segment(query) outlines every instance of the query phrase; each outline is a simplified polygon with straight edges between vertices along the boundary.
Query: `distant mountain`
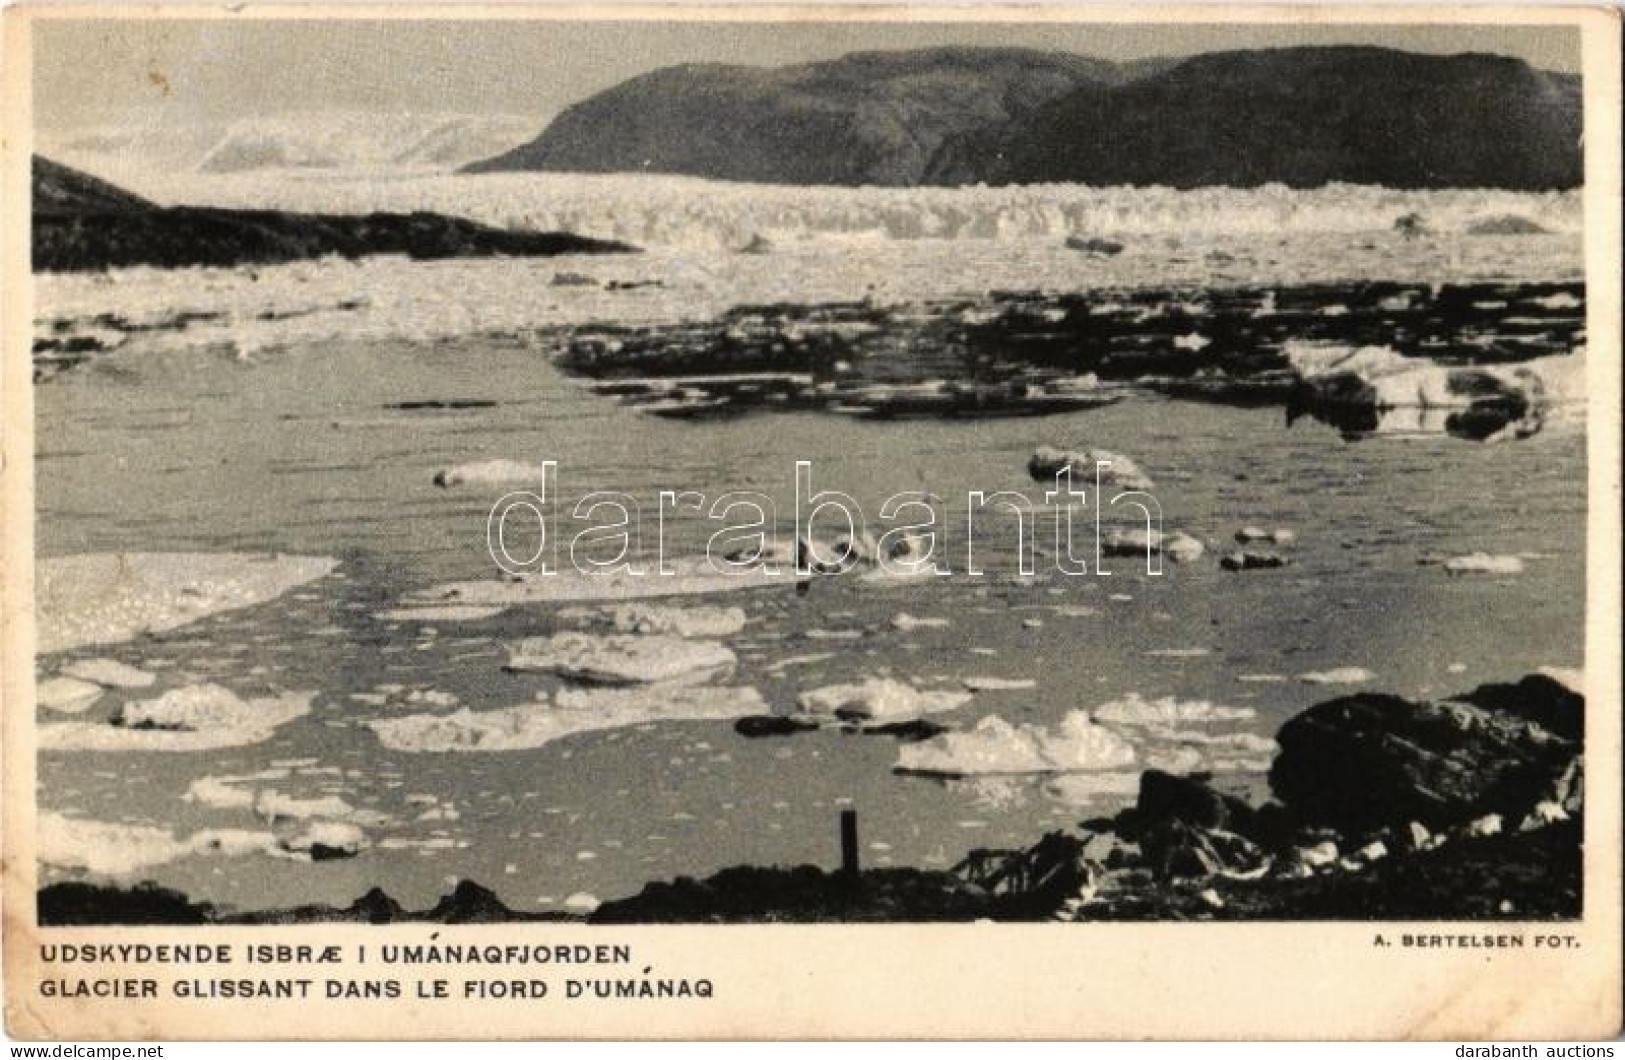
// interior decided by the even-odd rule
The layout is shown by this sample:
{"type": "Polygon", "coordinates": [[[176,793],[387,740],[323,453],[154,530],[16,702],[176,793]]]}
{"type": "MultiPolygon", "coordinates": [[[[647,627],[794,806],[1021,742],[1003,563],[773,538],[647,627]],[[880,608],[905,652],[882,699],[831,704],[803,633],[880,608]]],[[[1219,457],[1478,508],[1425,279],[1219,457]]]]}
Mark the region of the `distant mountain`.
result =
{"type": "Polygon", "coordinates": [[[879,185],[1074,182],[1102,185],[1319,185],[1334,181],[1404,187],[1569,188],[1581,183],[1581,95],[1578,77],[1536,71],[1521,60],[1483,54],[1425,55],[1384,48],[1348,46],[1224,52],[1119,66],[1078,56],[1029,50],[965,48],[857,53],[829,62],[774,68],[698,65],[665,68],[624,82],[567,109],[534,141],[466,169],[471,172],[521,170],[678,173],[718,179],[796,184],[879,185]]]}
{"type": "Polygon", "coordinates": [[[174,123],[74,129],[43,134],[42,149],[70,163],[107,172],[147,169],[217,173],[239,173],[267,169],[355,170],[397,167],[450,170],[520,144],[534,133],[534,121],[508,115],[427,114],[419,113],[394,114],[355,111],[287,112],[253,117],[226,124],[179,125],[174,123]]]}
{"type": "Polygon", "coordinates": [[[1537,70],[1518,59],[1480,54],[1433,56],[1372,47],[1318,47],[1206,54],[1133,82],[1116,86],[1086,85],[1004,125],[950,138],[929,166],[927,180],[940,184],[1078,182],[1100,185],[1251,186],[1272,182],[1303,187],[1337,181],[1403,188],[1492,187],[1532,190],[1576,187],[1582,180],[1580,79],[1537,70]]]}
{"type": "Polygon", "coordinates": [[[775,183],[896,186],[919,184],[931,159],[945,139],[974,130],[1001,126],[1078,87],[1116,83],[1125,75],[1114,64],[1080,56],[1023,49],[962,47],[907,51],[854,53],[832,61],[773,68],[704,64],[664,68],[622,83],[563,111],[535,141],[466,168],[471,172],[518,170],[676,173],[719,179],[775,183]]]}
{"type": "Polygon", "coordinates": [[[32,167],[32,260],[35,271],[74,271],[138,265],[169,267],[206,265],[269,264],[337,255],[351,259],[376,254],[400,254],[423,259],[498,255],[526,256],[627,251],[631,247],[564,233],[510,231],[433,213],[346,215],[314,214],[182,206],[162,207],[72,168],[35,155],[32,167]]]}

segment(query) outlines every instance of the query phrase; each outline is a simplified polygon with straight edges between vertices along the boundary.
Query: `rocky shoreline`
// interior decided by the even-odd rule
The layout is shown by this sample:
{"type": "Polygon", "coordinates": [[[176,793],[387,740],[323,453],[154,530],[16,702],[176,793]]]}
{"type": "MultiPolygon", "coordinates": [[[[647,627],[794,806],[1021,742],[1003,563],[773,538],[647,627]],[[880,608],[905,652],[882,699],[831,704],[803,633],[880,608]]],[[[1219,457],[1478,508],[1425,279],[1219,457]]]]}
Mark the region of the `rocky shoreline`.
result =
{"type": "MultiPolygon", "coordinates": [[[[1369,692],[1333,698],[1288,719],[1276,736],[1281,748],[1268,773],[1272,799],[1257,806],[1214,790],[1205,774],[1141,773],[1136,803],[1118,814],[1047,834],[1025,850],[973,850],[952,870],[734,866],[707,878],[651,883],[636,895],[602,904],[585,916],[592,923],[787,922],[1029,920],[1495,920],[1569,920],[1581,914],[1584,706],[1576,674],[1552,671],[1507,684],[1487,684],[1449,699],[1418,701],[1369,692]]],[[[191,902],[185,895],[146,883],[132,888],[84,882],[53,882],[38,894],[41,924],[393,922],[495,922],[576,917],[514,912],[489,890],[466,880],[431,909],[413,912],[376,888],[348,907],[313,906],[247,913],[191,902]]]]}

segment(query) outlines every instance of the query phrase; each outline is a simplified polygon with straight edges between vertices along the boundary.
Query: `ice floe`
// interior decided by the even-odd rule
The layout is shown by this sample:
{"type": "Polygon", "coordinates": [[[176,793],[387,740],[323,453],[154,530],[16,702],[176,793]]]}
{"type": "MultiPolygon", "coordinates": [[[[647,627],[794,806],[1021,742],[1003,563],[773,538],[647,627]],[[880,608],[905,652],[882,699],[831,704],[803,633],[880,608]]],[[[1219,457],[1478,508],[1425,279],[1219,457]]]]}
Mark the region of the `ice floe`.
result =
{"type": "Polygon", "coordinates": [[[92,644],[120,643],[145,633],[164,632],[217,613],[265,602],[333,572],[339,561],[324,557],[238,553],[92,553],[39,559],[36,566],[36,604],[38,619],[38,651],[44,654],[92,644]]]}
{"type": "Polygon", "coordinates": [[[484,461],[466,463],[439,470],[433,477],[433,484],[445,488],[467,485],[528,485],[543,486],[548,473],[544,466],[505,459],[493,459],[484,461]]]}
{"type": "Polygon", "coordinates": [[[126,878],[153,867],[192,855],[234,856],[257,853],[275,855],[282,851],[271,833],[232,829],[208,829],[181,838],[167,829],[152,826],[94,821],[42,810],[37,819],[38,857],[41,864],[57,869],[76,870],[102,876],[126,878]]]}
{"type": "Polygon", "coordinates": [[[1330,419],[1359,433],[1452,434],[1488,441],[1527,436],[1554,422],[1575,422],[1582,415],[1585,401],[1585,353],[1537,358],[1519,363],[1464,366],[1442,364],[1425,358],[1405,356],[1387,347],[1352,347],[1290,340],[1282,349],[1305,388],[1307,404],[1311,411],[1327,410],[1330,419]]]}
{"type": "Polygon", "coordinates": [[[744,630],[747,619],[742,608],[705,605],[685,607],[647,603],[634,603],[608,609],[568,608],[558,614],[562,620],[578,622],[591,627],[605,626],[623,633],[658,634],[689,638],[716,638],[734,635],[744,630]]]}
{"type": "Polygon", "coordinates": [[[1441,564],[1448,573],[1457,574],[1513,575],[1522,573],[1525,568],[1523,559],[1515,555],[1494,555],[1483,552],[1476,552],[1470,554],[1448,558],[1441,564]]]}
{"type": "Polygon", "coordinates": [[[1094,487],[1098,471],[1100,485],[1131,491],[1151,490],[1155,485],[1133,460],[1123,455],[1100,449],[1067,450],[1042,445],[1033,454],[1028,463],[1029,474],[1035,481],[1050,484],[1064,471],[1069,475],[1072,489],[1081,491],[1094,487]]]}
{"type": "Polygon", "coordinates": [[[1365,683],[1374,679],[1376,675],[1366,668],[1355,666],[1344,666],[1321,671],[1306,672],[1297,676],[1299,680],[1306,683],[1320,685],[1341,685],[1365,683]]]}
{"type": "Polygon", "coordinates": [[[972,676],[963,679],[963,685],[968,691],[977,692],[1028,690],[1037,688],[1037,680],[1028,678],[1006,678],[991,676],[972,676]]]}
{"type": "Polygon", "coordinates": [[[291,692],[247,701],[222,686],[207,683],[176,688],[154,699],[125,703],[108,723],[68,722],[43,725],[36,730],[41,751],[196,751],[248,745],[264,741],[280,726],[309,712],[315,693],[291,692]]]}
{"type": "Polygon", "coordinates": [[[1193,562],[1204,554],[1206,546],[1198,539],[1183,532],[1168,532],[1140,527],[1130,528],[1111,528],[1104,532],[1099,542],[1102,555],[1122,557],[1148,557],[1159,554],[1179,563],[1193,562]]]}
{"type": "Polygon", "coordinates": [[[968,692],[950,691],[921,691],[909,684],[892,678],[870,678],[861,682],[826,686],[801,693],[797,701],[799,712],[810,715],[836,717],[879,724],[887,724],[914,720],[928,714],[954,710],[973,698],[968,692]]]}
{"type": "Polygon", "coordinates": [[[892,627],[903,632],[911,632],[919,629],[938,628],[947,628],[951,624],[948,619],[940,617],[925,617],[915,616],[905,612],[899,612],[889,621],[892,627]]]}
{"type": "Polygon", "coordinates": [[[526,577],[445,583],[410,595],[403,603],[408,607],[454,605],[507,607],[540,604],[620,601],[719,593],[772,586],[783,588],[797,580],[788,567],[756,566],[741,570],[720,570],[706,557],[690,557],[669,561],[668,572],[618,570],[592,573],[569,569],[526,577]]]}
{"type": "Polygon", "coordinates": [[[574,734],[666,721],[727,720],[764,713],[767,707],[757,691],[749,687],[680,686],[620,689],[573,689],[560,691],[551,701],[542,700],[509,708],[478,712],[463,709],[447,714],[420,714],[366,721],[385,747],[405,752],[509,751],[533,749],[574,734]]]}
{"type": "Polygon", "coordinates": [[[641,684],[659,682],[704,680],[729,671],[737,661],[733,652],[718,642],[654,634],[595,634],[568,632],[546,637],[528,638],[509,646],[508,668],[517,671],[542,671],[579,681],[606,684],[641,684]]]}
{"type": "Polygon", "coordinates": [[[1181,700],[1170,696],[1148,701],[1136,692],[1131,692],[1125,697],[1105,703],[1092,712],[1096,721],[1113,725],[1134,727],[1173,726],[1253,719],[1257,714],[1252,708],[1223,706],[1204,700],[1181,700]]]}
{"type": "Polygon", "coordinates": [[[150,687],[157,681],[156,675],[119,661],[107,658],[93,658],[73,662],[63,667],[60,672],[63,676],[90,682],[107,688],[130,689],[141,689],[150,687]]]}
{"type": "Polygon", "coordinates": [[[81,713],[94,704],[104,694],[104,688],[98,684],[72,677],[55,677],[41,681],[36,687],[36,702],[40,707],[60,713],[81,713]]]}
{"type": "Polygon", "coordinates": [[[996,716],[986,716],[968,730],[946,732],[926,740],[901,746],[896,767],[899,771],[955,776],[985,774],[1054,773],[1117,770],[1135,763],[1135,750],[1125,739],[1093,721],[1085,711],[1073,711],[1052,728],[1028,724],[1012,724],[996,716]]]}

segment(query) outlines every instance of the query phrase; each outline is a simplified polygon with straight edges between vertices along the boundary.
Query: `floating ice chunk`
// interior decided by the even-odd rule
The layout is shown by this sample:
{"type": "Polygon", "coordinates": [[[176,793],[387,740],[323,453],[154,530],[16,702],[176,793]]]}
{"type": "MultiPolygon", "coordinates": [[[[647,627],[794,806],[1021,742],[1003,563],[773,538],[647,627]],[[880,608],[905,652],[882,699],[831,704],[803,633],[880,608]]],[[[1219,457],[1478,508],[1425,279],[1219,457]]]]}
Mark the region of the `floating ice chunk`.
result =
{"type": "Polygon", "coordinates": [[[39,706],[60,713],[80,713],[86,710],[103,695],[104,689],[98,684],[72,677],[55,677],[40,682],[36,688],[36,700],[39,706]]]}
{"type": "Polygon", "coordinates": [[[910,632],[918,629],[933,628],[947,628],[951,624],[948,619],[940,617],[921,617],[912,615],[906,612],[898,612],[891,620],[892,627],[903,632],[910,632]]]}
{"type": "Polygon", "coordinates": [[[568,911],[580,914],[592,914],[601,904],[600,900],[595,896],[587,892],[575,892],[568,896],[563,904],[568,911]]]}
{"type": "Polygon", "coordinates": [[[74,662],[62,668],[61,675],[90,682],[107,688],[140,689],[152,686],[157,680],[156,675],[113,659],[103,658],[94,658],[74,662]]]}
{"type": "Polygon", "coordinates": [[[1296,534],[1293,530],[1282,528],[1267,529],[1255,526],[1246,526],[1237,531],[1234,536],[1237,542],[1243,544],[1251,544],[1266,543],[1278,545],[1290,545],[1296,542],[1296,534]]]}
{"type": "Polygon", "coordinates": [[[618,634],[603,635],[569,632],[546,637],[528,638],[509,647],[509,669],[552,672],[574,680],[617,685],[683,680],[697,682],[731,669],[736,660],[734,653],[717,642],[661,635],[618,634]]]}
{"type": "Polygon", "coordinates": [[[1370,670],[1356,666],[1345,666],[1322,671],[1307,672],[1298,675],[1299,680],[1305,683],[1320,685],[1338,685],[1366,683],[1374,679],[1376,675],[1370,670]]]}
{"type": "Polygon", "coordinates": [[[215,684],[198,684],[174,689],[155,699],[126,703],[109,723],[97,724],[78,722],[43,725],[38,730],[39,748],[51,751],[194,751],[255,744],[268,738],[279,726],[309,712],[315,693],[285,693],[278,696],[245,701],[227,689],[215,684]]]}
{"type": "Polygon", "coordinates": [[[1443,564],[1444,569],[1451,574],[1476,574],[1507,575],[1518,574],[1524,572],[1524,562],[1516,555],[1493,555],[1482,552],[1449,558],[1443,564]]]}
{"type": "Polygon", "coordinates": [[[254,812],[266,820],[326,818],[348,820],[356,816],[358,811],[341,796],[329,795],[311,799],[301,799],[270,789],[264,789],[255,793],[253,803],[254,812]]]}
{"type": "Polygon", "coordinates": [[[464,709],[448,714],[422,714],[367,721],[385,748],[407,752],[506,751],[532,749],[577,733],[622,728],[663,721],[728,720],[765,713],[766,705],[755,689],[747,687],[671,686],[662,685],[643,688],[613,689],[575,689],[560,691],[552,702],[543,701],[497,710],[477,712],[464,709]]]}
{"type": "Polygon", "coordinates": [[[706,556],[668,560],[670,573],[615,571],[591,573],[570,569],[515,579],[451,582],[409,595],[405,604],[410,607],[434,605],[494,606],[507,607],[540,604],[629,600],[719,593],[771,586],[782,588],[794,584],[798,577],[788,568],[756,565],[744,570],[718,569],[706,556]]]}
{"type": "Polygon", "coordinates": [[[38,651],[45,654],[91,644],[110,644],[130,640],[144,633],[168,631],[210,615],[262,603],[332,572],[339,562],[330,558],[273,554],[209,553],[95,553],[40,559],[36,566],[36,604],[38,616],[38,651]]]}
{"type": "Polygon", "coordinates": [[[1092,721],[1084,711],[1073,711],[1053,729],[1032,725],[1013,725],[996,716],[985,717],[969,730],[948,732],[901,748],[896,769],[901,771],[945,775],[1044,773],[1115,770],[1135,762],[1134,748],[1122,738],[1092,721]]]}
{"type": "Polygon", "coordinates": [[[1141,527],[1137,528],[1112,528],[1103,535],[1100,542],[1101,551],[1105,555],[1124,557],[1148,556],[1159,553],[1176,562],[1185,563],[1198,559],[1205,553],[1205,547],[1199,539],[1182,532],[1165,533],[1161,531],[1141,527]]]}
{"type": "Polygon", "coordinates": [[[182,800],[192,802],[216,809],[250,809],[254,806],[255,794],[252,790],[240,787],[225,778],[203,777],[192,782],[182,800]]]}
{"type": "Polygon", "coordinates": [[[1096,483],[1097,464],[1110,465],[1098,467],[1101,485],[1132,491],[1154,489],[1153,481],[1128,457],[1104,450],[1066,450],[1043,445],[1035,451],[1028,464],[1029,475],[1037,482],[1052,483],[1063,470],[1068,473],[1074,488],[1081,490],[1096,483]]]}
{"type": "Polygon", "coordinates": [[[975,692],[1028,690],[1037,688],[1037,680],[1028,678],[1006,678],[991,676],[974,676],[963,679],[964,686],[968,691],[975,692]]]}
{"type": "Polygon", "coordinates": [[[730,636],[741,632],[747,623],[746,615],[742,608],[701,605],[689,607],[642,603],[624,605],[611,609],[569,609],[559,617],[582,622],[591,626],[607,626],[623,633],[658,634],[689,638],[713,638],[730,636]]]}
{"type": "Polygon", "coordinates": [[[798,708],[802,713],[835,716],[882,724],[913,720],[928,714],[952,710],[971,700],[970,693],[951,691],[923,692],[906,683],[890,678],[871,678],[858,683],[832,685],[803,692],[798,698],[798,708]]]}
{"type": "Polygon", "coordinates": [[[541,486],[545,484],[546,473],[543,466],[504,459],[494,459],[485,461],[467,463],[440,470],[433,476],[434,485],[447,488],[463,485],[531,485],[541,486]]]}
{"type": "Polygon", "coordinates": [[[292,853],[308,855],[313,861],[354,856],[368,845],[367,835],[358,827],[346,822],[318,820],[277,839],[281,848],[292,853]]]}
{"type": "Polygon", "coordinates": [[[1126,697],[1100,705],[1093,713],[1095,721],[1122,726],[1172,726],[1253,719],[1257,714],[1252,708],[1224,706],[1201,700],[1179,700],[1173,697],[1165,697],[1155,700],[1146,700],[1138,692],[1130,692],[1126,697]]]}
{"type": "Polygon", "coordinates": [[[130,877],[149,868],[192,855],[215,855],[234,856],[253,853],[276,854],[278,850],[275,838],[268,833],[234,830],[204,830],[183,838],[158,827],[86,820],[43,811],[38,818],[38,858],[43,865],[118,878],[130,877]]]}

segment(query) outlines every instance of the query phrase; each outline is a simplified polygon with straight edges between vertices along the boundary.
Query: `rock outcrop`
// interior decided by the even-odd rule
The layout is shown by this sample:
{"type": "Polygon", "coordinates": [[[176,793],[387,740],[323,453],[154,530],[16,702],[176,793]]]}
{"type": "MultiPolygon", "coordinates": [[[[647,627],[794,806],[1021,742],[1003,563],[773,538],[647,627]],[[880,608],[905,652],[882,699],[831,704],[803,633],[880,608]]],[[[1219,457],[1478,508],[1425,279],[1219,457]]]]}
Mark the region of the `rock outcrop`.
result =
{"type": "Polygon", "coordinates": [[[1281,750],[1270,771],[1271,790],[1301,818],[1348,831],[1367,830],[1417,821],[1431,829],[1453,826],[1491,812],[1519,819],[1550,791],[1579,755],[1581,699],[1550,678],[1532,675],[1515,685],[1487,685],[1457,700],[1417,702],[1386,694],[1362,693],[1322,703],[1288,721],[1277,734],[1281,750]]]}
{"type": "Polygon", "coordinates": [[[633,247],[564,233],[498,229],[461,218],[432,213],[345,215],[185,206],[161,207],[73,169],[36,156],[33,162],[32,264],[37,272],[83,271],[140,265],[170,267],[284,263],[333,255],[349,258],[391,253],[419,259],[622,252],[633,247]]]}

